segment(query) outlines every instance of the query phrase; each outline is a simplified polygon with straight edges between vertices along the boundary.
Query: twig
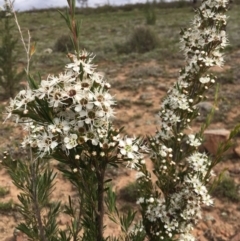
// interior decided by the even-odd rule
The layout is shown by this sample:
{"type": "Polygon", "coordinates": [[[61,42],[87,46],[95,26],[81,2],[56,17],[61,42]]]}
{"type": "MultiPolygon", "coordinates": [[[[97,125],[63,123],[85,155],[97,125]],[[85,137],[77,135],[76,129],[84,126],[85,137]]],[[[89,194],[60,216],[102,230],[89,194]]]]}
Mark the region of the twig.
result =
{"type": "Polygon", "coordinates": [[[13,13],[15,21],[16,24],[20,35],[21,41],[25,50],[25,51],[27,55],[27,65],[26,72],[28,76],[29,72],[29,67],[31,58],[30,51],[31,38],[29,30],[28,31],[28,42],[27,47],[25,42],[24,40],[21,28],[18,21],[16,13],[13,7],[13,1],[9,0],[7,0],[9,6],[12,13],[13,13]]]}
{"type": "MultiPolygon", "coordinates": [[[[46,239],[43,225],[40,211],[39,206],[36,189],[36,173],[37,171],[35,161],[33,158],[33,155],[31,147],[30,148],[30,161],[31,175],[33,187],[33,203],[38,224],[39,231],[40,233],[40,237],[42,241],[46,241],[46,239]]],[[[10,9],[14,16],[15,22],[17,26],[23,46],[27,56],[27,66],[26,70],[27,76],[29,73],[29,69],[31,57],[30,50],[31,52],[31,36],[29,30],[27,30],[28,34],[28,41],[27,46],[24,40],[21,28],[15,11],[13,7],[13,1],[9,0],[7,0],[10,9]]],[[[30,132],[30,127],[28,131],[30,132]]]]}
{"type": "MultiPolygon", "coordinates": [[[[31,161],[30,165],[31,171],[32,184],[33,191],[32,189],[33,195],[33,200],[34,210],[37,221],[38,228],[39,232],[40,238],[41,241],[47,241],[45,234],[44,228],[41,216],[41,210],[39,206],[38,197],[39,194],[36,189],[37,188],[36,179],[36,173],[38,172],[38,168],[36,167],[35,160],[32,160],[32,150],[31,152],[30,150],[31,157],[31,161]]],[[[31,150],[31,148],[29,149],[31,150]]]]}

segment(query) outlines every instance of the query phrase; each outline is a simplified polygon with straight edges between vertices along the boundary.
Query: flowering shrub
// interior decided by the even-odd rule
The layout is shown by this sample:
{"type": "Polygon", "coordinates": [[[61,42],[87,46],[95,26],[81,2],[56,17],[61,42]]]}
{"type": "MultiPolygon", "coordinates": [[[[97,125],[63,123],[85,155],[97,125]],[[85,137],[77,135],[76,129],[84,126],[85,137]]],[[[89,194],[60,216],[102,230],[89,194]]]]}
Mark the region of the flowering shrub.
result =
{"type": "Polygon", "coordinates": [[[130,160],[136,161],[142,159],[142,155],[139,152],[139,145],[138,141],[132,138],[127,138],[121,139],[117,131],[115,131],[112,138],[107,134],[114,129],[110,128],[112,118],[114,114],[112,107],[114,103],[113,97],[109,93],[110,84],[104,81],[103,76],[96,72],[92,63],[93,56],[85,51],[82,51],[78,56],[70,54],[68,56],[71,62],[65,66],[65,71],[57,76],[49,75],[46,80],[41,80],[39,85],[29,76],[29,88],[25,90],[20,91],[11,102],[8,108],[9,113],[8,118],[13,114],[18,115],[17,122],[23,122],[26,129],[31,129],[22,144],[25,147],[29,146],[36,151],[38,157],[42,157],[53,154],[58,149],[67,156],[73,153],[78,156],[78,150],[88,146],[91,147],[92,151],[97,153],[95,149],[104,149],[99,155],[106,156],[104,151],[113,148],[114,150],[117,146],[118,156],[125,157],[130,160]]]}
{"type": "Polygon", "coordinates": [[[99,144],[99,139],[102,134],[102,131],[106,129],[109,124],[109,120],[113,115],[113,111],[111,107],[114,102],[111,95],[108,92],[109,84],[104,82],[102,76],[94,72],[94,67],[91,63],[92,59],[90,55],[85,50],[80,54],[79,59],[74,55],[68,55],[72,62],[66,66],[65,71],[58,76],[48,76],[47,80],[41,80],[39,87],[31,78],[31,88],[21,91],[11,102],[9,113],[18,114],[21,120],[29,123],[28,119],[31,119],[31,134],[24,140],[24,146],[30,145],[31,147],[36,149],[41,157],[47,154],[51,154],[55,148],[59,147],[68,154],[70,150],[89,141],[96,146],[99,144]]]}
{"type": "Polygon", "coordinates": [[[96,71],[96,67],[93,63],[93,55],[84,50],[80,52],[78,40],[79,29],[74,17],[75,1],[69,0],[70,14],[63,15],[72,34],[72,40],[76,53],[68,55],[70,62],[59,76],[50,75],[45,79],[38,82],[28,75],[29,87],[21,91],[12,99],[8,108],[8,119],[12,115],[16,116],[16,121],[23,124],[27,134],[22,144],[25,148],[30,150],[30,161],[11,162],[6,152],[4,162],[15,184],[25,193],[19,197],[21,212],[27,222],[17,227],[32,240],[84,240],[88,241],[119,240],[141,241],[146,240],[178,240],[183,241],[194,240],[191,231],[201,216],[201,205],[212,205],[213,201],[208,193],[207,186],[213,175],[212,169],[221,159],[222,154],[229,146],[230,140],[238,130],[233,131],[227,144],[220,147],[218,155],[213,159],[198,151],[203,139],[203,132],[208,123],[204,125],[198,134],[188,134],[184,131],[198,115],[197,104],[205,98],[205,92],[216,82],[216,77],[206,72],[211,66],[223,66],[223,57],[222,50],[228,43],[225,32],[227,0],[204,0],[197,11],[191,27],[181,31],[181,42],[187,65],[180,71],[179,78],[175,85],[169,90],[158,114],[161,124],[156,134],[149,138],[148,148],[142,139],[121,136],[122,129],[114,129],[112,120],[114,116],[114,99],[109,92],[110,84],[106,82],[103,76],[96,71]],[[122,164],[138,171],[137,178],[140,189],[138,203],[141,207],[142,221],[133,226],[136,212],[130,211],[125,215],[120,214],[116,205],[116,196],[105,176],[108,166],[118,167],[122,164]],[[47,158],[54,158],[63,164],[59,168],[76,188],[79,199],[75,204],[69,196],[69,204],[64,206],[64,211],[71,219],[71,223],[66,230],[60,230],[55,220],[60,212],[60,202],[51,203],[49,198],[54,184],[55,175],[47,165],[47,158]],[[104,201],[109,219],[121,226],[122,234],[118,237],[104,237],[104,201]],[[157,179],[156,183],[151,180],[151,174],[146,168],[144,156],[148,152],[155,167],[153,171],[157,179]],[[29,208],[32,204],[35,207],[33,211],[29,208]]]}
{"type": "Polygon", "coordinates": [[[149,181],[150,175],[145,166],[140,166],[140,171],[142,174],[138,180],[141,187],[141,197],[138,201],[142,208],[143,219],[147,234],[151,240],[171,240],[178,235],[178,240],[196,240],[191,236],[191,231],[201,216],[201,205],[212,205],[213,201],[208,193],[207,186],[213,174],[212,169],[219,161],[209,159],[207,155],[198,151],[198,147],[202,144],[204,125],[198,134],[186,134],[184,131],[199,114],[196,104],[205,99],[205,92],[215,83],[216,77],[206,72],[211,66],[223,66],[223,55],[222,51],[228,43],[225,30],[227,18],[225,14],[228,1],[222,0],[203,0],[202,4],[196,13],[191,28],[182,30],[181,33],[181,48],[185,55],[186,65],[181,71],[177,82],[169,91],[161,106],[161,109],[158,114],[161,125],[155,136],[149,139],[151,151],[151,159],[154,165],[154,173],[157,177],[156,185],[149,181]]]}

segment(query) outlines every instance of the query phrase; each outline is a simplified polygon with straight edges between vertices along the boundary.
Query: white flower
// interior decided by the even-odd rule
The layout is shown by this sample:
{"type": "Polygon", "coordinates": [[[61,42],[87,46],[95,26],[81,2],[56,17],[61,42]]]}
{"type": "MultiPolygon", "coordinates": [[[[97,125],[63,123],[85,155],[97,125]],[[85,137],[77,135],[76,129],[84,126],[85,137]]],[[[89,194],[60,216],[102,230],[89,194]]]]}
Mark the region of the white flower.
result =
{"type": "Polygon", "coordinates": [[[148,199],[147,202],[152,203],[154,202],[154,198],[152,197],[148,199]]]}
{"type": "Polygon", "coordinates": [[[95,66],[91,64],[91,62],[93,58],[88,52],[84,51],[83,50],[79,57],[79,59],[77,59],[75,55],[71,55],[69,56],[70,58],[73,62],[69,64],[66,65],[66,69],[69,69],[69,71],[72,71],[78,74],[80,74],[81,70],[82,69],[84,73],[89,74],[93,74],[95,67],[95,66]]]}
{"type": "Polygon", "coordinates": [[[213,59],[209,57],[205,57],[207,58],[203,59],[203,63],[204,62],[206,66],[210,67],[214,65],[214,59],[213,59]]]}
{"type": "Polygon", "coordinates": [[[201,183],[199,181],[199,183],[194,185],[194,188],[196,189],[194,189],[196,193],[202,196],[203,196],[207,195],[207,191],[208,192],[206,187],[201,183]]]}
{"type": "Polygon", "coordinates": [[[51,148],[53,150],[58,144],[58,142],[54,140],[54,137],[52,133],[40,132],[40,134],[36,135],[37,147],[38,147],[40,152],[47,153],[45,152],[50,153],[51,148]]]}
{"type": "Polygon", "coordinates": [[[105,105],[105,107],[109,107],[113,105],[114,105],[115,101],[114,103],[113,98],[108,92],[104,92],[104,90],[102,89],[100,90],[96,90],[94,94],[95,101],[93,103],[97,106],[103,108],[105,105]]]}
{"type": "Polygon", "coordinates": [[[50,107],[55,107],[53,108],[59,107],[63,105],[67,105],[63,102],[68,98],[66,98],[66,94],[64,92],[60,87],[57,87],[53,89],[54,90],[50,92],[48,98],[48,102],[50,107]]]}
{"type": "Polygon", "coordinates": [[[210,82],[211,78],[208,76],[204,77],[202,77],[198,80],[202,83],[205,84],[210,82]]]}
{"type": "Polygon", "coordinates": [[[69,125],[70,123],[69,122],[65,120],[61,120],[60,118],[54,118],[53,120],[54,124],[50,124],[48,127],[51,131],[51,132],[55,133],[53,132],[64,133],[62,132],[67,133],[70,129],[70,125],[69,125]]]}
{"type": "Polygon", "coordinates": [[[140,197],[137,201],[136,204],[140,204],[145,202],[145,198],[144,197],[140,197]]]}
{"type": "Polygon", "coordinates": [[[202,196],[202,200],[203,204],[204,204],[208,206],[212,206],[214,204],[213,200],[210,195],[207,194],[202,196]]]}
{"type": "Polygon", "coordinates": [[[189,136],[188,134],[188,139],[187,143],[191,146],[197,147],[201,145],[201,143],[200,139],[196,138],[196,136],[192,134],[190,134],[189,136]]]}
{"type": "Polygon", "coordinates": [[[19,93],[15,98],[13,102],[15,106],[15,109],[23,108],[26,109],[27,104],[30,102],[34,101],[35,97],[35,96],[32,90],[30,89],[26,89],[28,90],[23,90],[19,92],[19,93]]]}
{"type": "Polygon", "coordinates": [[[191,235],[193,234],[187,233],[183,234],[181,234],[178,240],[179,241],[195,241],[195,238],[191,235]]]}
{"type": "Polygon", "coordinates": [[[133,143],[133,139],[131,138],[125,138],[125,140],[120,140],[119,143],[120,152],[123,156],[127,156],[127,158],[131,159],[135,159],[138,155],[138,149],[139,149],[137,145],[133,143]]]}
{"type": "Polygon", "coordinates": [[[75,147],[76,145],[77,147],[77,142],[78,136],[75,134],[70,134],[70,135],[64,138],[65,147],[68,149],[71,149],[75,147]]]}
{"type": "Polygon", "coordinates": [[[59,77],[51,75],[48,75],[47,80],[41,80],[39,88],[36,91],[35,89],[35,94],[41,99],[45,97],[43,96],[48,96],[53,90],[61,81],[59,77]]]}
{"type": "Polygon", "coordinates": [[[194,153],[190,156],[187,159],[187,161],[193,169],[193,170],[197,172],[202,172],[200,173],[205,174],[207,170],[208,164],[209,166],[208,159],[207,155],[202,153],[196,152],[194,153]]]}

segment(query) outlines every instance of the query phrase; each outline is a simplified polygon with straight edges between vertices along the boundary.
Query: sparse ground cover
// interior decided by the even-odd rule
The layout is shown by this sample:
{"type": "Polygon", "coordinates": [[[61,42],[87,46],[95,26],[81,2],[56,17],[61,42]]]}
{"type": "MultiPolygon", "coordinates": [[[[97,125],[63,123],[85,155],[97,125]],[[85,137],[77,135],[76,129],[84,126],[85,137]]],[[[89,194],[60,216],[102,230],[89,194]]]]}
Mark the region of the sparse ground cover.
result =
{"type": "MultiPolygon", "coordinates": [[[[115,96],[117,101],[115,123],[120,127],[124,125],[126,134],[139,134],[144,135],[153,134],[157,126],[155,119],[161,100],[178,75],[179,68],[184,64],[182,54],[179,49],[179,33],[181,28],[187,27],[194,13],[191,5],[183,8],[172,8],[156,9],[157,20],[155,25],[149,27],[156,33],[159,39],[159,44],[155,49],[145,53],[129,53],[119,54],[116,46],[127,42],[135,27],[142,25],[146,26],[144,11],[140,9],[134,9],[127,12],[122,10],[87,14],[79,13],[76,17],[82,21],[81,34],[81,46],[96,54],[95,62],[112,85],[112,92],[115,96]]],[[[240,122],[240,74],[239,70],[240,60],[240,31],[239,27],[240,19],[240,5],[232,5],[231,9],[228,14],[230,18],[227,28],[230,44],[226,53],[226,66],[222,69],[214,69],[221,85],[218,104],[211,128],[225,128],[230,129],[235,123],[240,122]]],[[[67,52],[47,51],[48,47],[53,50],[57,39],[66,33],[65,23],[57,11],[42,11],[36,12],[19,13],[19,21],[27,39],[27,28],[31,31],[32,41],[37,41],[37,50],[34,56],[30,73],[40,72],[43,77],[48,73],[57,74],[68,60],[65,56],[67,52]]],[[[194,231],[201,241],[208,240],[224,240],[229,241],[239,231],[240,205],[239,201],[231,202],[222,190],[223,195],[217,195],[215,207],[204,210],[203,220],[194,231]]],[[[0,241],[12,235],[16,223],[20,222],[20,217],[13,207],[17,202],[16,196],[18,192],[12,184],[5,170],[1,169],[0,182],[0,211],[1,215],[0,226],[0,241]]],[[[134,173],[127,171],[120,172],[109,170],[109,174],[114,180],[116,190],[123,194],[119,202],[121,206],[127,197],[127,206],[123,206],[123,211],[130,207],[136,208],[136,204],[128,199],[134,196],[134,173]]],[[[18,148],[23,135],[22,130],[9,123],[1,124],[0,133],[0,151],[9,150],[18,157],[23,157],[23,152],[18,148]]],[[[234,200],[238,200],[240,179],[240,157],[234,156],[217,166],[216,173],[218,174],[225,169],[227,173],[235,183],[234,189],[234,200]]],[[[74,193],[60,175],[57,184],[56,199],[64,197],[74,193]]],[[[19,70],[25,67],[25,55],[19,41],[18,52],[19,70]]],[[[61,215],[59,223],[64,226],[68,221],[61,215]]],[[[212,103],[214,96],[214,91],[210,91],[208,101],[212,103]]],[[[2,114],[7,103],[2,101],[0,108],[2,114]]],[[[202,121],[197,121],[194,128],[198,128],[202,121]]],[[[119,232],[112,225],[113,233],[119,232]]],[[[225,190],[224,184],[217,187],[225,190]]],[[[0,118],[4,120],[3,113],[0,118]]]]}

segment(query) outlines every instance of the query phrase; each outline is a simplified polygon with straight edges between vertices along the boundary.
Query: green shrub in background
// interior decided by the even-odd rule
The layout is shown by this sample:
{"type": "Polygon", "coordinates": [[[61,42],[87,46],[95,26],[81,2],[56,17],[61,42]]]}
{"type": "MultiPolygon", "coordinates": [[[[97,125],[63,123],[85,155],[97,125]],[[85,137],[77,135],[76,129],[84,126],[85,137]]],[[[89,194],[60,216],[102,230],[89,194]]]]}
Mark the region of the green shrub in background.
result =
{"type": "Polygon", "coordinates": [[[0,186],[0,197],[5,197],[8,193],[9,195],[10,191],[9,188],[0,186]]]}
{"type": "Polygon", "coordinates": [[[212,195],[219,198],[226,198],[231,201],[234,202],[239,202],[240,200],[239,189],[238,184],[237,186],[233,178],[228,177],[224,177],[223,180],[221,180],[213,190],[212,195]]]}
{"type": "Polygon", "coordinates": [[[25,73],[24,71],[17,71],[17,56],[15,51],[17,42],[18,40],[13,37],[12,33],[14,27],[11,22],[12,18],[7,4],[4,5],[5,9],[1,13],[0,18],[3,22],[3,26],[0,32],[1,45],[0,46],[0,85],[1,99],[6,99],[15,95],[15,93],[19,88],[19,84],[23,77],[25,73]]]}
{"type": "Polygon", "coordinates": [[[54,47],[54,51],[61,52],[67,52],[73,50],[73,46],[71,38],[67,35],[63,35],[59,37],[56,41],[54,47]]]}
{"type": "Polygon", "coordinates": [[[128,183],[127,186],[123,187],[120,191],[120,198],[128,202],[136,203],[136,202],[138,198],[138,183],[136,182],[130,182],[132,183],[128,183]]]}
{"type": "Polygon", "coordinates": [[[133,52],[144,53],[150,51],[154,49],[158,46],[159,40],[157,35],[151,28],[144,26],[139,26],[134,29],[132,34],[129,39],[123,44],[117,44],[116,46],[118,53],[128,53],[133,52]]]}
{"type": "Polygon", "coordinates": [[[155,25],[157,18],[156,19],[156,14],[154,9],[155,7],[156,1],[152,1],[154,2],[152,3],[147,2],[146,5],[145,12],[146,24],[151,25],[155,25]]]}
{"type": "Polygon", "coordinates": [[[12,198],[11,200],[4,202],[5,201],[0,201],[0,212],[9,212],[13,210],[14,208],[14,204],[12,198]]]}

